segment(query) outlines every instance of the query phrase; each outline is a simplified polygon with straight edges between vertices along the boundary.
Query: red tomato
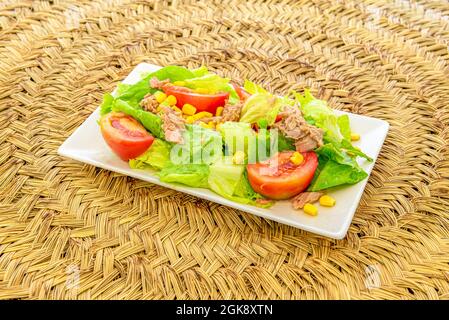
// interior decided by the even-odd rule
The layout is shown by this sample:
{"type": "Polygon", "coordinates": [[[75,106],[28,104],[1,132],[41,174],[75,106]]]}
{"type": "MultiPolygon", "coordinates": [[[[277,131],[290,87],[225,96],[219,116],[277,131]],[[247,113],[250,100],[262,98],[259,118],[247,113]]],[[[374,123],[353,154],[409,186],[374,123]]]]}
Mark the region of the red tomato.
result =
{"type": "Polygon", "coordinates": [[[197,112],[206,111],[215,114],[216,110],[219,106],[224,106],[229,96],[228,92],[213,94],[202,94],[196,93],[188,89],[188,88],[171,85],[166,85],[161,89],[168,95],[172,95],[176,97],[177,103],[176,105],[181,108],[187,103],[193,105],[197,110],[197,112]]]}
{"type": "Polygon", "coordinates": [[[124,161],[135,158],[142,154],[150,147],[154,140],[153,136],[149,134],[139,122],[130,116],[120,112],[111,112],[104,116],[100,120],[100,126],[102,134],[106,142],[113,151],[124,161]]]}
{"type": "Polygon", "coordinates": [[[268,198],[277,200],[288,199],[298,194],[306,189],[312,180],[316,169],[318,165],[318,158],[314,152],[310,152],[302,153],[304,160],[300,165],[296,165],[291,162],[289,158],[293,155],[293,151],[279,152],[271,158],[265,161],[259,163],[249,164],[247,166],[248,179],[253,189],[257,192],[268,198]]]}
{"type": "Polygon", "coordinates": [[[251,94],[247,92],[244,88],[235,84],[232,84],[236,92],[241,100],[244,101],[251,96],[251,94]]]}

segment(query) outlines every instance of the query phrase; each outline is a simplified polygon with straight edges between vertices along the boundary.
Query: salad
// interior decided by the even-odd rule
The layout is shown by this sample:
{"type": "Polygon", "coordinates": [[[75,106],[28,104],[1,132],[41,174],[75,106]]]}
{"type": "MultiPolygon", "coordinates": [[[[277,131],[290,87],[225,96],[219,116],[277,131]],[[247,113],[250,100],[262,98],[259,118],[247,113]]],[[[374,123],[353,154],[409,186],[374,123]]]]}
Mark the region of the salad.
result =
{"type": "Polygon", "coordinates": [[[105,94],[100,109],[101,116],[99,123],[103,138],[111,150],[134,169],[155,171],[161,181],[201,188],[208,188],[223,197],[236,202],[268,208],[278,200],[290,199],[295,209],[302,209],[307,214],[316,215],[318,211],[317,202],[322,206],[334,206],[335,201],[329,193],[334,187],[354,184],[366,178],[367,174],[357,163],[357,157],[373,160],[352,144],[359,136],[351,131],[348,115],[337,116],[325,101],[316,98],[306,89],[303,94],[293,91],[283,97],[275,95],[247,79],[242,87],[208,70],[205,66],[195,69],[176,66],[168,66],[143,76],[135,85],[119,84],[115,94],[105,94]]]}

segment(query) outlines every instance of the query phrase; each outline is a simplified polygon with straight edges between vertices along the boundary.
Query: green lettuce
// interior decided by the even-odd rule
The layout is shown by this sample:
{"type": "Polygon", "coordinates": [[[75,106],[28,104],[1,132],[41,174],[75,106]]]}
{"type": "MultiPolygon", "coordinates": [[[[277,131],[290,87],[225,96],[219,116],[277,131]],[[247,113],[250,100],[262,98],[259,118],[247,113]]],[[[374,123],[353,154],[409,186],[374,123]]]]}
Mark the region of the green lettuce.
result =
{"type": "Polygon", "coordinates": [[[268,93],[265,89],[255,83],[248,80],[245,80],[243,88],[249,93],[251,94],[262,93],[268,93]]]}
{"type": "Polygon", "coordinates": [[[103,100],[100,106],[100,115],[104,115],[110,112],[111,112],[113,103],[114,103],[114,97],[109,93],[107,93],[103,95],[103,100]]]}
{"type": "Polygon", "coordinates": [[[201,77],[209,73],[209,72],[206,66],[202,66],[196,69],[191,70],[193,77],[201,77]]]}
{"type": "Polygon", "coordinates": [[[310,191],[318,191],[342,185],[353,184],[365,179],[368,175],[364,170],[357,165],[344,165],[328,158],[319,156],[319,165],[316,172],[313,180],[308,189],[310,191]]]}
{"type": "Polygon", "coordinates": [[[342,115],[337,118],[337,121],[342,137],[348,141],[352,140],[351,139],[351,131],[349,117],[348,115],[342,115]]]}
{"type": "Polygon", "coordinates": [[[266,120],[267,124],[270,125],[274,123],[281,106],[280,99],[268,93],[255,93],[248,98],[245,102],[242,108],[241,113],[240,122],[252,123],[256,123],[262,119],[266,120]]]}
{"type": "Polygon", "coordinates": [[[164,168],[158,173],[158,175],[161,181],[171,183],[178,183],[193,187],[203,188],[207,188],[208,186],[209,166],[204,164],[184,164],[180,165],[171,165],[164,168]]]}
{"type": "Polygon", "coordinates": [[[136,169],[153,169],[160,170],[170,164],[170,151],[171,147],[169,143],[159,139],[155,139],[149,149],[145,153],[134,159],[129,160],[129,164],[131,168],[136,169]]]}
{"type": "Polygon", "coordinates": [[[116,99],[112,105],[112,111],[122,112],[131,116],[137,120],[155,137],[163,139],[164,137],[164,133],[162,129],[162,121],[160,117],[150,112],[142,110],[141,108],[135,108],[125,101],[118,99],[116,99]]]}

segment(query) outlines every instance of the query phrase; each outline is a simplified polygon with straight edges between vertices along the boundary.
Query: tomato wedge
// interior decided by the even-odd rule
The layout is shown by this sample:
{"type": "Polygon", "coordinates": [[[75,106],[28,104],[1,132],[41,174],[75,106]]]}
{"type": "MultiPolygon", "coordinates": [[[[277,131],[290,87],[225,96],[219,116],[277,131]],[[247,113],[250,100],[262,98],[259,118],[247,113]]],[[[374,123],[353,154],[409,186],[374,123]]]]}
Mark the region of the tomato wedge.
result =
{"type": "Polygon", "coordinates": [[[318,164],[318,158],[314,152],[310,152],[302,153],[304,160],[300,165],[296,165],[291,162],[289,158],[293,155],[293,151],[285,151],[277,154],[265,161],[247,165],[247,169],[248,179],[253,189],[257,192],[268,198],[277,200],[288,199],[298,194],[306,189],[312,180],[318,164]]]}
{"type": "Polygon", "coordinates": [[[204,94],[196,93],[189,89],[184,87],[177,86],[171,85],[166,85],[161,89],[168,95],[172,95],[176,97],[177,103],[176,105],[180,108],[182,108],[184,104],[191,104],[196,108],[197,112],[206,111],[215,114],[216,110],[219,106],[224,106],[229,96],[228,92],[219,93],[215,94],[204,94]]]}
{"type": "Polygon", "coordinates": [[[106,142],[113,151],[124,161],[135,158],[142,154],[150,147],[154,140],[154,137],[146,131],[144,127],[136,120],[130,116],[120,112],[112,112],[107,114],[100,119],[100,124],[101,132],[106,142]]]}
{"type": "Polygon", "coordinates": [[[241,100],[244,101],[251,96],[251,94],[247,92],[244,88],[235,84],[232,84],[236,92],[241,100]]]}

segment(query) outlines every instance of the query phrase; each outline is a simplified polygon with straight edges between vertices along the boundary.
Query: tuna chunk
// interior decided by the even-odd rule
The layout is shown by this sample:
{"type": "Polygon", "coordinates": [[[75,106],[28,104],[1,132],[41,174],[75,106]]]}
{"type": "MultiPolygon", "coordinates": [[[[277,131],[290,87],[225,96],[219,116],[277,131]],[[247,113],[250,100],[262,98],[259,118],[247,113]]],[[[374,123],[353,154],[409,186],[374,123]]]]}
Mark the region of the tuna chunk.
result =
{"type": "Polygon", "coordinates": [[[300,110],[296,107],[286,106],[283,111],[279,115],[283,118],[272,126],[282,132],[285,136],[294,140],[295,144],[296,150],[300,152],[307,152],[321,146],[323,143],[322,139],[323,135],[323,131],[319,128],[313,126],[307,123],[303,117],[300,110]]]}
{"type": "Polygon", "coordinates": [[[168,79],[164,80],[160,80],[155,77],[154,77],[150,79],[150,86],[153,88],[161,90],[163,86],[171,82],[168,79]]]}
{"type": "Polygon", "coordinates": [[[183,139],[182,134],[185,129],[185,122],[183,118],[178,116],[174,110],[168,107],[164,107],[163,111],[162,120],[162,128],[164,132],[165,140],[175,143],[179,144],[184,142],[183,139]]]}
{"type": "Polygon", "coordinates": [[[320,192],[303,192],[291,199],[294,209],[302,209],[306,203],[313,203],[319,200],[319,198],[324,194],[320,192]]]}
{"type": "Polygon", "coordinates": [[[146,95],[140,103],[144,110],[154,113],[157,113],[157,109],[159,105],[159,104],[154,96],[150,93],[146,95]]]}
{"type": "Polygon", "coordinates": [[[226,103],[223,110],[221,122],[231,121],[235,122],[239,121],[241,112],[243,106],[243,102],[241,101],[233,105],[226,103]]]}

